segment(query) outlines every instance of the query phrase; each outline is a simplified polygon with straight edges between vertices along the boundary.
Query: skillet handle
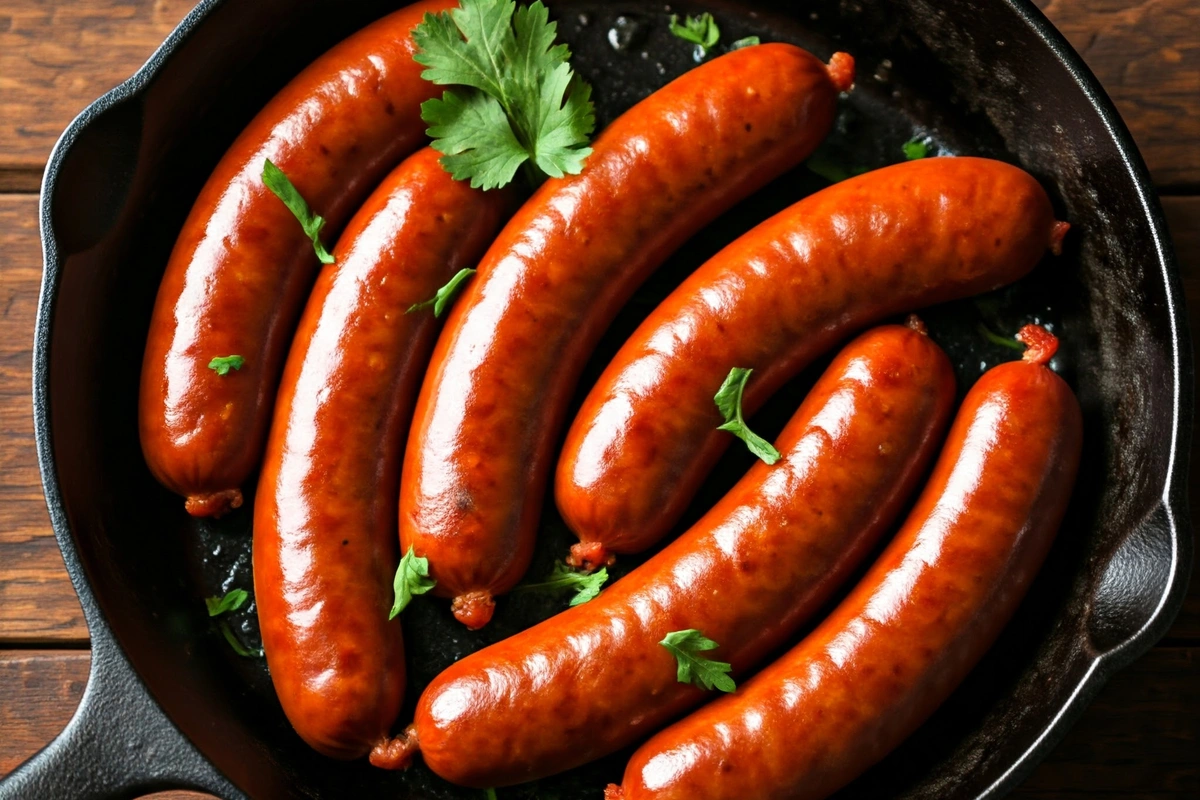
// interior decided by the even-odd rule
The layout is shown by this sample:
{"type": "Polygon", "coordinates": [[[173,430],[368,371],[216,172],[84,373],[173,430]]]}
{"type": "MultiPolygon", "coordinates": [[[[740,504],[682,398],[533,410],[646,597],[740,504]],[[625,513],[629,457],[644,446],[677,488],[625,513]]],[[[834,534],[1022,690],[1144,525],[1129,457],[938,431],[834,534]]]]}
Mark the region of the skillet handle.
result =
{"type": "Polygon", "coordinates": [[[110,636],[94,637],[89,679],[78,709],[64,730],[48,745],[18,767],[0,783],[0,800],[117,800],[169,789],[188,789],[204,791],[229,800],[245,796],[211,765],[166,716],[136,675],[126,657],[110,636]]]}

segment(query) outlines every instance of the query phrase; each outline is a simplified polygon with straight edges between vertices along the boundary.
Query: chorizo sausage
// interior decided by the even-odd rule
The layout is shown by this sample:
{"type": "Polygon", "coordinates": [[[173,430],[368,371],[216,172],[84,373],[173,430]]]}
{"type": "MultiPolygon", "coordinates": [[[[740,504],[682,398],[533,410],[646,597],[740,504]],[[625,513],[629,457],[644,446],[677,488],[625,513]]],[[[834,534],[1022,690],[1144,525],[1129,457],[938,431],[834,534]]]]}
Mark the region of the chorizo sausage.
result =
{"type": "Polygon", "coordinates": [[[901,325],[872,330],[847,346],[819,380],[776,442],[783,458],[772,467],[758,462],[694,528],[594,599],[465,658],[445,670],[423,692],[401,746],[410,752],[419,749],[431,770],[454,783],[480,787],[514,784],[565,770],[614,751],[641,738],[707,696],[699,687],[679,682],[675,658],[659,643],[668,633],[695,628],[721,645],[710,657],[731,663],[734,676],[743,673],[788,638],[817,610],[894,519],[929,463],[951,414],[955,391],[950,360],[924,335],[901,325]]]}
{"type": "Polygon", "coordinates": [[[1005,363],[987,372],[968,393],[928,484],[902,529],[861,583],[811,635],[743,687],[659,733],[636,751],[627,767],[622,787],[609,787],[606,800],[815,800],[828,796],[877,761],[913,732],[947,697],[991,645],[1015,609],[1046,554],[1067,507],[1080,456],[1082,425],[1079,405],[1067,384],[1045,366],[1058,344],[1045,330],[1027,325],[1021,336],[1030,345],[1024,361],[1005,363]]]}
{"type": "Polygon", "coordinates": [[[588,396],[567,435],[555,478],[556,501],[562,516],[580,540],[569,561],[590,568],[618,553],[636,553],[654,544],[676,523],[732,437],[716,429],[723,421],[712,399],[732,366],[756,369],[743,398],[744,413],[751,414],[780,386],[849,332],[893,314],[990,290],[1029,273],[1047,247],[1057,248],[1067,225],[1055,222],[1049,198],[1037,182],[1022,169],[981,158],[933,158],[892,166],[834,185],[795,204],[732,243],[689,277],[644,322],[619,351],[588,396]]]}
{"type": "Polygon", "coordinates": [[[318,262],[298,221],[260,179],[265,159],[277,164],[327,224],[325,236],[332,236],[388,170],[425,141],[419,104],[441,90],[421,78],[410,33],[426,13],[451,6],[454,0],[424,0],[377,21],[335,46],[284,87],[241,133],[205,184],[177,239],[159,289],[143,361],[139,405],[139,428],[144,457],[157,480],[186,499],[186,509],[195,516],[218,516],[242,504],[241,488],[259,465],[280,372],[318,262]],[[243,356],[242,368],[221,376],[207,366],[215,356],[243,356]]]}
{"type": "Polygon", "coordinates": [[[428,558],[438,595],[455,598],[454,615],[469,627],[478,629],[492,617],[493,597],[517,584],[529,564],[553,453],[574,385],[592,348],[631,292],[683,241],[730,206],[807,156],[831,128],[838,90],[849,88],[853,69],[851,57],[838,53],[829,67],[796,46],[775,43],[749,47],[726,54],[688,72],[627,111],[596,139],[582,174],[547,181],[514,216],[483,259],[478,272],[450,313],[419,397],[401,479],[400,523],[402,547],[428,558]]]}
{"type": "Polygon", "coordinates": [[[499,227],[506,198],[502,192],[480,192],[452,179],[437,162],[438,153],[427,147],[400,163],[350,222],[335,251],[336,262],[321,272],[304,313],[283,374],[254,508],[253,561],[258,617],[271,676],[284,711],[300,736],[319,752],[342,759],[362,756],[385,737],[399,712],[405,685],[404,655],[399,620],[388,621],[392,571],[397,563],[395,506],[405,431],[437,328],[431,310],[405,314],[410,305],[429,297],[459,269],[475,263],[499,227]]]}

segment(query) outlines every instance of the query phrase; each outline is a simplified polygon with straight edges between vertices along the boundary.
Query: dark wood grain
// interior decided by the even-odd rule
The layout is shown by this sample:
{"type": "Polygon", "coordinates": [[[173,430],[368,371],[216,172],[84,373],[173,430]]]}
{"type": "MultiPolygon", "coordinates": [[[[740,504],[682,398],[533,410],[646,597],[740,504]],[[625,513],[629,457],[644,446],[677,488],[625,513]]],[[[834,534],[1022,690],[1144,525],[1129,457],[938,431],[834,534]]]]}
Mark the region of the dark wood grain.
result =
{"type": "Polygon", "coordinates": [[[1200,191],[1200,91],[1200,3],[1195,0],[1035,0],[1041,8],[1081,55],[1110,95],[1135,138],[1158,186],[1200,191]]]}
{"type": "MultiPolygon", "coordinates": [[[[1194,800],[1200,796],[1200,681],[1196,681],[1200,656],[1195,648],[1157,648],[1112,679],[1059,746],[1012,797],[1033,800],[1080,800],[1097,797],[1156,800],[1194,800]],[[1153,748],[1137,747],[1141,741],[1153,741],[1153,748]]],[[[85,652],[42,651],[0,652],[0,730],[14,734],[0,737],[0,775],[5,774],[52,739],[70,718],[86,683],[89,655],[85,652]]],[[[202,797],[188,793],[171,793],[171,798],[202,797]]]]}
{"type": "MultiPolygon", "coordinates": [[[[63,128],[85,105],[132,74],[193,5],[191,0],[5,0],[0,15],[0,191],[35,191],[48,153],[63,128]]],[[[1200,186],[1200,104],[1194,100],[1200,89],[1200,4],[1193,0],[1038,0],[1039,5],[1084,57],[1114,99],[1139,144],[1157,182],[1163,186],[1200,186]]]]}

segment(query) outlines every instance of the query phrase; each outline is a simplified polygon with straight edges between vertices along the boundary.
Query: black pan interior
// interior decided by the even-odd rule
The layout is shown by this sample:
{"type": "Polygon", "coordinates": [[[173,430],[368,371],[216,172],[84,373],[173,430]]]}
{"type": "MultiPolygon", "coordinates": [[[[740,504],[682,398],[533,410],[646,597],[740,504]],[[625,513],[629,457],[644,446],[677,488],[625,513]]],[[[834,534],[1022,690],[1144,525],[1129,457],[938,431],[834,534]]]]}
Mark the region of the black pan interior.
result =
{"type": "MultiPolygon", "coordinates": [[[[934,337],[952,355],[963,392],[986,368],[1017,354],[982,337],[978,326],[1009,336],[1025,321],[1046,323],[1064,343],[1053,365],[1076,387],[1086,415],[1084,464],[1067,522],[1032,592],[996,647],[945,707],[898,751],[838,797],[980,797],[1032,748],[1075,694],[1099,658],[1162,626],[1165,594],[1188,555],[1162,499],[1189,420],[1190,377],[1176,371],[1189,357],[1171,314],[1178,290],[1155,225],[1157,206],[1144,198],[1146,175],[1139,161],[1131,164],[1091,99],[1029,21],[1035,10],[957,0],[761,2],[654,5],[596,0],[558,0],[550,4],[579,72],[593,84],[601,125],[694,63],[691,46],[667,33],[667,14],[712,10],[722,28],[722,46],[746,35],[800,44],[824,58],[842,48],[858,60],[858,87],[842,104],[835,131],[813,160],[847,174],[903,160],[902,143],[918,137],[936,154],[979,154],[1019,163],[1040,179],[1073,229],[1063,258],[1046,260],[1030,277],[999,293],[922,312],[934,337]]],[[[167,44],[174,51],[131,99],[98,111],[62,163],[51,219],[64,261],[52,322],[49,390],[54,456],[65,510],[94,593],[131,661],[171,718],[223,772],[252,796],[479,798],[483,793],[449,786],[420,766],[402,775],[316,757],[291,731],[275,699],[263,661],[234,655],[205,613],[203,598],[236,587],[252,590],[248,507],[216,523],[196,522],[147,473],[136,437],[136,387],[150,310],[167,255],[192,201],[220,155],[257,109],[303,65],[342,37],[395,6],[380,1],[260,0],[215,5],[191,36],[167,44]]],[[[721,246],[776,211],[829,182],[804,166],[781,178],[690,242],[640,291],[612,327],[584,374],[576,404],[628,333],[675,284],[721,246]]],[[[563,608],[561,602],[525,595],[503,600],[492,626],[472,634],[453,621],[444,601],[419,598],[405,616],[410,665],[409,705],[440,667],[563,608]]],[[[606,782],[619,780],[627,752],[564,775],[498,793],[501,798],[596,798],[606,782]]],[[[773,435],[797,406],[817,368],[789,385],[754,422],[763,434],[773,435]]],[[[547,572],[571,539],[549,501],[532,577],[547,572]]],[[[694,521],[751,463],[745,452],[731,452],[688,515],[694,521]]],[[[235,632],[249,647],[258,645],[252,605],[233,617],[235,632]]]]}

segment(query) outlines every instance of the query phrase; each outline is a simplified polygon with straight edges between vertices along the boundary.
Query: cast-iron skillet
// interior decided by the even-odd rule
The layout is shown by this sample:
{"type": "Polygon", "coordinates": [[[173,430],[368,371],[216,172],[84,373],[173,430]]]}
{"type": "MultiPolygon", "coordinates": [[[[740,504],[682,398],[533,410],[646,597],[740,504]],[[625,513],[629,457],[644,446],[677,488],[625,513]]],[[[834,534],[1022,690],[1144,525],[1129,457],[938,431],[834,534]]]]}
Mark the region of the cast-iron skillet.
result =
{"type": "MultiPolygon", "coordinates": [[[[1042,180],[1073,229],[1063,259],[1049,259],[1014,289],[925,312],[933,335],[954,356],[963,390],[989,365],[1016,355],[980,336],[979,323],[1009,336],[1024,321],[1050,322],[1064,343],[1055,365],[1076,388],[1086,414],[1086,454],[1072,507],[1048,562],[1012,625],[968,680],[915,737],[837,797],[993,798],[1010,790],[1042,759],[1105,681],[1161,637],[1183,600],[1192,555],[1184,491],[1192,408],[1191,362],[1177,273],[1158,202],[1130,137],[1088,70],[1035,8],[1022,0],[862,0],[738,3],[712,2],[726,42],[753,33],[767,40],[792,40],[827,58],[836,46],[858,57],[858,85],[816,162],[848,172],[901,160],[900,145],[915,135],[928,137],[937,153],[979,153],[1018,162],[1042,180]]],[[[92,634],[92,674],[79,710],[63,734],[0,785],[0,798],[114,797],[170,787],[192,787],[227,797],[317,797],[481,798],[483,793],[450,787],[420,767],[400,775],[325,759],[308,750],[285,723],[261,660],[236,656],[206,614],[202,598],[238,586],[250,589],[248,508],[216,524],[190,520],[176,498],[153,482],[141,457],[136,428],[136,386],[152,301],[170,248],[202,183],[235,135],[275,91],[317,54],[394,5],[378,0],[203,0],[138,74],[90,106],[65,132],[47,166],[41,210],[45,271],[35,342],[34,397],[39,455],[52,522],[92,634]]],[[[666,6],[563,0],[552,4],[579,71],[595,85],[602,123],[692,63],[690,46],[666,33],[666,6]]],[[[452,622],[443,601],[422,598],[404,615],[411,673],[409,699],[447,662],[562,608],[562,601],[520,595],[503,601],[493,625],[474,635],[452,622]]],[[[766,215],[825,183],[803,167],[784,177],[690,243],[631,302],[589,365],[581,393],[642,315],[703,258],[766,215]]],[[[619,778],[627,751],[557,778],[501,792],[499,797],[596,798],[605,782],[619,778]]],[[[563,550],[568,535],[548,502],[535,577],[563,550]]],[[[749,464],[745,452],[732,452],[696,503],[692,520],[749,464]]],[[[810,375],[793,383],[755,422],[772,435],[800,399],[810,375]]],[[[232,617],[235,636],[251,647],[258,645],[252,606],[232,617]]]]}

